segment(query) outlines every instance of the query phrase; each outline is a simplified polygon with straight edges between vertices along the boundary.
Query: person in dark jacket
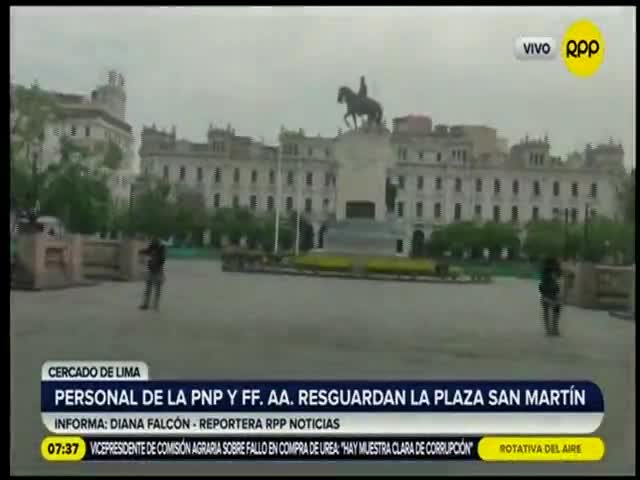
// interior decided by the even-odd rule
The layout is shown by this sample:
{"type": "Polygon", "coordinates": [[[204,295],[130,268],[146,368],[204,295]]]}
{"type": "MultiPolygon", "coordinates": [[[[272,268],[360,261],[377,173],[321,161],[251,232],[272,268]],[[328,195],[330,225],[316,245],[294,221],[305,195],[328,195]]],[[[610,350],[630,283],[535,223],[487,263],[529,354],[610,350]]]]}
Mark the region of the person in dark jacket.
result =
{"type": "Polygon", "coordinates": [[[541,296],[542,313],[546,336],[559,336],[559,319],[561,310],[560,299],[560,285],[559,280],[561,273],[560,263],[554,258],[547,258],[544,262],[542,268],[539,286],[539,292],[541,296]]]}
{"type": "Polygon", "coordinates": [[[146,310],[149,308],[149,303],[153,293],[153,306],[154,310],[158,309],[163,285],[165,280],[164,267],[166,256],[165,247],[158,238],[154,238],[146,249],[141,250],[139,253],[148,256],[146,281],[143,302],[139,309],[146,310]]]}

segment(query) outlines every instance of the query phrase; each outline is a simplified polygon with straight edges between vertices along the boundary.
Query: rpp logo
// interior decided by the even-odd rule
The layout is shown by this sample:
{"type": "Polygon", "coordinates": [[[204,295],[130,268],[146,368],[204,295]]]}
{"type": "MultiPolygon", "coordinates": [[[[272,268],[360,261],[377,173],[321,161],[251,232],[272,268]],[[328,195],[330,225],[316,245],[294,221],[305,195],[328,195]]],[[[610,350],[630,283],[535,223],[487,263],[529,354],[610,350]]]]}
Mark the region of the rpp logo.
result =
{"type": "Polygon", "coordinates": [[[576,76],[584,77],[588,77],[594,74],[599,68],[603,61],[605,48],[603,36],[597,26],[588,20],[581,20],[572,24],[565,34],[562,43],[561,54],[568,70],[576,76]]]}

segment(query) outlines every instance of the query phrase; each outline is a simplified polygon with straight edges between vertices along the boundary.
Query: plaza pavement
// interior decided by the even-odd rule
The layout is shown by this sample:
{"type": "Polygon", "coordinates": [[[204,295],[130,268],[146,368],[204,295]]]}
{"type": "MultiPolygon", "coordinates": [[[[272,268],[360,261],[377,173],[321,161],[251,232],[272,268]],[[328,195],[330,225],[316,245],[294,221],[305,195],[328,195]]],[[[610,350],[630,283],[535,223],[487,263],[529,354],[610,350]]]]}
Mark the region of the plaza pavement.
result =
{"type": "Polygon", "coordinates": [[[173,261],[168,264],[168,279],[160,313],[138,311],[142,283],[104,283],[98,286],[46,292],[11,292],[11,470],[13,474],[231,474],[235,473],[292,474],[303,472],[318,474],[501,474],[516,473],[635,474],[635,323],[612,318],[606,313],[567,308],[562,319],[563,338],[551,339],[543,337],[534,282],[502,278],[490,285],[433,285],[222,273],[217,262],[173,261]],[[39,380],[44,360],[144,360],[154,378],[197,379],[357,378],[370,379],[582,379],[595,381],[604,391],[606,415],[599,433],[606,441],[607,455],[602,463],[590,464],[349,463],[303,464],[212,463],[142,464],[47,464],[40,458],[39,445],[46,433],[40,418],[39,380]]]}

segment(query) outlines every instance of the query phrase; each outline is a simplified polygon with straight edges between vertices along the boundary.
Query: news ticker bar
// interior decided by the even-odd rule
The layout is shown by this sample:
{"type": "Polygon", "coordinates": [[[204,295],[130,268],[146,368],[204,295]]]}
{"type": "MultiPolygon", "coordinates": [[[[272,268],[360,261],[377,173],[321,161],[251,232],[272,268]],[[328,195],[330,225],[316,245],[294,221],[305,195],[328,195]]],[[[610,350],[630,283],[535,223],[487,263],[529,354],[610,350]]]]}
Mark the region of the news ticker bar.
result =
{"type": "Polygon", "coordinates": [[[120,437],[74,437],[52,436],[44,439],[41,445],[41,454],[46,461],[230,461],[461,461],[510,462],[597,462],[603,459],[605,452],[604,441],[598,437],[395,437],[383,436],[325,437],[284,438],[280,437],[120,437]]]}

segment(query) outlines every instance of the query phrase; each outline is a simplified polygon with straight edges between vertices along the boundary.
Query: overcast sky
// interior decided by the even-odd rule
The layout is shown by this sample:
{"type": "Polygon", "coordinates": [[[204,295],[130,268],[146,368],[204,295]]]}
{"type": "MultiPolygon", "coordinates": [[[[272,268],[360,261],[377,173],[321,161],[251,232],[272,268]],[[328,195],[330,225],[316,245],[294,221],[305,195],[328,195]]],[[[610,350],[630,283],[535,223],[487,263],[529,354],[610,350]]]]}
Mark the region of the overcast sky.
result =
{"type": "Polygon", "coordinates": [[[360,74],[367,75],[369,95],[381,101],[387,119],[411,113],[428,114],[435,123],[487,124],[495,127],[512,143],[528,134],[534,136],[549,134],[553,153],[562,155],[591,141],[596,143],[612,137],[622,142],[630,165],[634,141],[635,17],[634,7],[506,8],[374,8],[300,7],[296,8],[48,7],[11,8],[11,80],[28,84],[37,78],[43,87],[73,93],[89,93],[112,66],[124,72],[128,98],[127,116],[137,135],[143,125],[177,126],[178,136],[202,142],[210,122],[223,126],[230,122],[237,133],[274,142],[280,127],[304,128],[308,134],[336,135],[345,107],[336,103],[338,87],[345,84],[357,89],[360,74]],[[559,43],[565,30],[575,21],[585,17],[599,25],[606,43],[605,63],[593,78],[579,78],[569,74],[560,58],[549,62],[522,62],[514,59],[513,40],[522,35],[556,37],[559,43]]]}

